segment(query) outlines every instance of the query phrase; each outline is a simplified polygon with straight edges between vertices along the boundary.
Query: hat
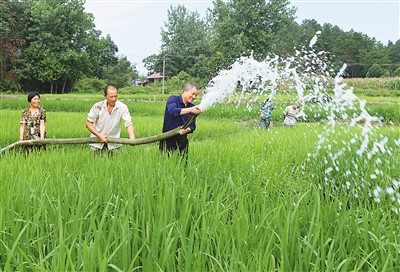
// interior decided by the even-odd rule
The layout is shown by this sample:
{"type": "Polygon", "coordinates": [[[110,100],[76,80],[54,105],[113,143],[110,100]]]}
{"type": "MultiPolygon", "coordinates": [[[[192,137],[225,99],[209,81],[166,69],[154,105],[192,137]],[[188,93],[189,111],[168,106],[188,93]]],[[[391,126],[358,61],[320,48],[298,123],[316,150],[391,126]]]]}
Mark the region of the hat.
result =
{"type": "Polygon", "coordinates": [[[31,102],[32,98],[36,96],[36,95],[39,96],[40,99],[40,95],[39,92],[35,91],[33,91],[29,93],[27,98],[28,102],[31,102]]]}

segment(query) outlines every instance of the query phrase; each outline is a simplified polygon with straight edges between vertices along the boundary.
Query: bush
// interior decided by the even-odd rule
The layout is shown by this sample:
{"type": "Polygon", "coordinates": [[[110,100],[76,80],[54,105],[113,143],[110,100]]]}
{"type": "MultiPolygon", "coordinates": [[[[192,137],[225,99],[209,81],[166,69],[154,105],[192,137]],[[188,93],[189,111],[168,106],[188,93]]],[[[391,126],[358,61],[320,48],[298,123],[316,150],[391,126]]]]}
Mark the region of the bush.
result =
{"type": "Polygon", "coordinates": [[[22,93],[22,89],[20,85],[17,82],[13,81],[9,81],[8,80],[0,82],[0,93],[6,94],[13,93],[22,93]]]}
{"type": "Polygon", "coordinates": [[[168,81],[170,89],[172,88],[174,90],[181,90],[182,92],[182,89],[186,83],[191,82],[192,82],[198,85],[200,89],[205,87],[206,82],[202,79],[195,77],[193,77],[184,71],[181,71],[178,75],[173,77],[169,80],[168,81]]]}
{"type": "Polygon", "coordinates": [[[75,84],[72,90],[72,92],[85,93],[92,93],[103,92],[104,87],[107,85],[107,82],[104,80],[96,78],[84,78],[75,83],[75,84]]]}
{"type": "Polygon", "coordinates": [[[399,67],[393,72],[392,76],[396,77],[400,77],[400,67],[399,67]]]}
{"type": "Polygon", "coordinates": [[[384,76],[387,71],[386,71],[379,66],[378,64],[373,64],[368,70],[366,77],[371,78],[380,78],[384,76]]]}

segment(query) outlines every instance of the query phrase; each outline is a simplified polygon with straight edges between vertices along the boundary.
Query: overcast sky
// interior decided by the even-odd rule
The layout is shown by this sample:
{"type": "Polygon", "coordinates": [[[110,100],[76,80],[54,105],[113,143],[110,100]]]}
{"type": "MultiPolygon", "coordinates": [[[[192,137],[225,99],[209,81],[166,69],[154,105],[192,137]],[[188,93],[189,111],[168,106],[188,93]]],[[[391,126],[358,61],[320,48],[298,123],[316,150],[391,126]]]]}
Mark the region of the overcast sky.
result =
{"type": "MultiPolygon", "coordinates": [[[[102,0],[87,0],[85,6],[86,12],[94,14],[96,29],[100,30],[105,37],[108,33],[119,48],[119,54],[127,57],[137,68],[140,74],[145,75],[146,71],[141,60],[150,55],[159,53],[161,42],[161,29],[167,20],[168,9],[172,6],[183,5],[190,11],[197,11],[204,18],[208,7],[212,7],[212,0],[184,0],[180,1],[162,0],[116,0],[112,1],[102,0]]],[[[394,42],[400,39],[400,0],[354,0],[295,0],[290,3],[297,8],[296,16],[298,24],[305,19],[314,19],[321,24],[328,23],[336,25],[345,31],[354,30],[368,35],[385,44],[390,40],[394,42]]]]}

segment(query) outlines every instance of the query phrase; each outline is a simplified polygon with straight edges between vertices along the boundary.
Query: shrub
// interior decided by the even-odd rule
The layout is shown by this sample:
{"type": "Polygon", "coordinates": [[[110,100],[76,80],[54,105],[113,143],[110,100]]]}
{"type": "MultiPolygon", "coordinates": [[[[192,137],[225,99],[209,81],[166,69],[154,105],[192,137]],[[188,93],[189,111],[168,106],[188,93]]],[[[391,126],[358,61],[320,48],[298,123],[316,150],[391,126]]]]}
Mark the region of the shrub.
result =
{"type": "Polygon", "coordinates": [[[75,84],[72,90],[72,92],[85,93],[94,93],[102,91],[107,84],[108,83],[104,80],[96,78],[84,78],[75,83],[75,84]]]}
{"type": "Polygon", "coordinates": [[[392,76],[396,77],[400,77],[400,67],[399,67],[393,72],[392,76]]]}
{"type": "Polygon", "coordinates": [[[14,81],[9,81],[8,80],[0,82],[0,92],[4,94],[9,93],[20,93],[22,92],[22,88],[21,87],[18,83],[14,81]]]}
{"type": "Polygon", "coordinates": [[[368,70],[366,77],[371,78],[380,78],[384,76],[387,72],[383,69],[377,64],[373,64],[368,70]]]}

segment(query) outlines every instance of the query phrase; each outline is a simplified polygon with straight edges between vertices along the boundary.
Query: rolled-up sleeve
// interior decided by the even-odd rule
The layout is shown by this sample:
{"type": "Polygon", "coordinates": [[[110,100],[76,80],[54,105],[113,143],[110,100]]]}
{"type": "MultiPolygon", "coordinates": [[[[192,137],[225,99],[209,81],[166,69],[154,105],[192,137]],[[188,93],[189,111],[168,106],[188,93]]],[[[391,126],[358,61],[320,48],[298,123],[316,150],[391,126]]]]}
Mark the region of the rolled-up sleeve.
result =
{"type": "Polygon", "coordinates": [[[121,111],[122,115],[123,116],[121,116],[124,121],[124,123],[125,127],[129,127],[127,126],[132,125],[132,120],[128,107],[125,105],[124,104],[121,108],[122,112],[121,111]]]}
{"type": "Polygon", "coordinates": [[[87,120],[90,122],[95,123],[98,118],[100,110],[100,107],[96,104],[94,105],[93,105],[88,114],[87,120]]]}

